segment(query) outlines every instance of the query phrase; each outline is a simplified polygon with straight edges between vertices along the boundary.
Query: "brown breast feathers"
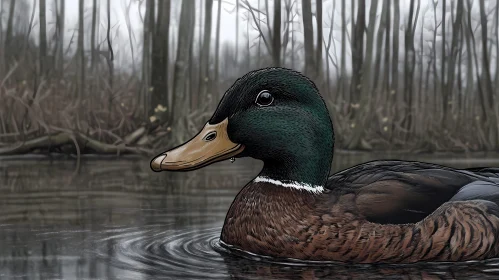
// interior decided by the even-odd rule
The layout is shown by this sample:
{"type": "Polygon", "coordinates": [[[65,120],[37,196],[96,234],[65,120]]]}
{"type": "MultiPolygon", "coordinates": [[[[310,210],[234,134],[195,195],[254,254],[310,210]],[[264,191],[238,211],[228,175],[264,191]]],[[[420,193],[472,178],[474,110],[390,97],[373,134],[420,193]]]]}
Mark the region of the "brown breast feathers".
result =
{"type": "Polygon", "coordinates": [[[421,261],[458,261],[482,259],[498,256],[499,250],[498,234],[499,230],[499,219],[494,211],[498,207],[491,202],[481,201],[447,202],[423,220],[415,224],[385,225],[368,222],[358,212],[355,205],[355,196],[351,194],[336,196],[327,193],[321,194],[314,194],[304,191],[263,183],[250,183],[236,197],[228,212],[221,236],[222,241],[237,248],[257,254],[275,257],[322,261],[337,261],[361,263],[387,262],[392,263],[405,263],[421,261]]]}

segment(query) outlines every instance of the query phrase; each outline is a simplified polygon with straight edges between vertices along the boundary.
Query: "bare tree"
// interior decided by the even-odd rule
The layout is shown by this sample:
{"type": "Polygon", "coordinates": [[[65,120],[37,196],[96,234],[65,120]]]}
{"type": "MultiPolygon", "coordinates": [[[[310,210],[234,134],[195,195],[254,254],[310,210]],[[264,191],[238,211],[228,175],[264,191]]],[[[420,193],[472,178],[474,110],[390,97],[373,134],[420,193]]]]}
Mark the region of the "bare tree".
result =
{"type": "Polygon", "coordinates": [[[97,53],[95,49],[96,30],[97,22],[97,0],[93,0],[92,12],[92,16],[91,35],[90,51],[91,57],[91,69],[93,70],[95,66],[97,53]]]}
{"type": "MultiPolygon", "coordinates": [[[[496,50],[496,60],[495,87],[496,89],[499,88],[499,3],[496,3],[495,8],[495,30],[496,50]]],[[[499,92],[496,93],[499,94],[499,92]]]]}
{"type": "Polygon", "coordinates": [[[322,50],[323,31],[322,22],[322,1],[317,0],[316,3],[316,15],[317,35],[317,42],[316,63],[316,72],[319,73],[321,72],[322,50]]]}
{"type": "Polygon", "coordinates": [[[342,0],[341,5],[341,19],[342,23],[341,34],[341,50],[340,61],[341,59],[340,65],[341,69],[340,74],[339,89],[340,87],[340,94],[343,100],[346,100],[347,95],[346,92],[346,40],[347,42],[346,35],[347,26],[346,17],[346,5],[345,0],[342,0]]]}
{"type": "Polygon", "coordinates": [[[215,65],[214,74],[215,72],[214,82],[216,83],[218,82],[219,68],[219,59],[220,33],[221,12],[221,8],[222,0],[218,0],[217,13],[217,21],[216,34],[216,38],[215,45],[216,43],[215,50],[215,65]]]}
{"type": "Polygon", "coordinates": [[[9,7],[9,12],[7,24],[5,42],[5,50],[8,51],[11,45],[11,43],[13,35],[13,22],[15,14],[15,5],[16,1],[15,0],[11,0],[9,7]]]}
{"type": "Polygon", "coordinates": [[[280,56],[281,46],[281,0],[275,0],[274,3],[274,18],[273,23],[272,42],[272,52],[273,62],[274,66],[280,66],[280,56]]]}
{"type": "MultiPolygon", "coordinates": [[[[440,80],[441,78],[442,91],[446,93],[445,84],[445,78],[446,60],[444,59],[446,56],[446,0],[442,0],[442,29],[442,33],[441,54],[441,75],[440,80]]],[[[442,104],[443,106],[447,106],[447,104],[442,104]]]]}
{"type": "MultiPolygon", "coordinates": [[[[411,0],[410,4],[409,17],[407,21],[407,27],[405,31],[404,39],[405,53],[404,76],[404,104],[406,108],[405,118],[403,123],[406,131],[410,131],[412,123],[413,91],[413,80],[415,65],[414,33],[414,29],[413,28],[416,24],[414,17],[414,0],[411,0]]],[[[418,4],[419,7],[419,1],[418,4]]]]}
{"type": "Polygon", "coordinates": [[[141,101],[140,103],[142,106],[147,117],[154,108],[149,108],[149,99],[148,99],[150,87],[150,76],[151,59],[150,55],[151,49],[151,32],[150,27],[152,26],[151,21],[154,22],[154,0],[147,0],[146,4],[143,28],[143,45],[142,68],[142,81],[143,87],[141,101]]]}
{"type": "Polygon", "coordinates": [[[77,96],[77,101],[81,100],[84,96],[85,90],[85,65],[84,42],[84,0],[79,0],[79,18],[78,23],[79,21],[78,28],[78,54],[79,70],[77,96]]]}
{"type": "Polygon", "coordinates": [[[40,35],[39,33],[40,39],[40,56],[39,60],[40,66],[40,72],[43,77],[46,73],[47,70],[46,68],[47,52],[47,42],[46,21],[46,4],[45,0],[40,0],[39,15],[40,35]]]}
{"type": "MultiPolygon", "coordinates": [[[[392,54],[391,77],[391,84],[389,93],[393,102],[392,105],[394,108],[394,113],[393,120],[397,119],[399,115],[399,107],[398,98],[401,94],[398,94],[399,90],[398,86],[399,70],[399,37],[400,15],[400,10],[399,1],[393,1],[393,24],[392,47],[393,49],[392,54]]],[[[395,129],[395,121],[392,122],[392,127],[390,131],[390,136],[393,137],[395,129]]]]}
{"type": "MultiPolygon", "coordinates": [[[[494,91],[492,86],[492,82],[490,70],[490,58],[488,49],[487,44],[488,40],[487,23],[487,13],[486,15],[484,0],[479,0],[480,12],[480,17],[482,41],[482,55],[483,81],[485,85],[485,93],[487,100],[487,102],[491,108],[487,110],[489,113],[488,122],[493,122],[493,115],[494,111],[493,106],[494,102],[493,97],[494,91]]],[[[490,142],[494,148],[499,147],[497,131],[497,125],[491,125],[488,137],[490,142]]]]}
{"type": "MultiPolygon", "coordinates": [[[[391,51],[390,53],[391,47],[390,43],[391,31],[391,15],[390,0],[384,0],[383,8],[384,10],[386,6],[385,23],[386,21],[385,30],[385,43],[384,66],[384,82],[385,86],[384,87],[386,91],[387,95],[386,99],[387,103],[391,103],[390,84],[390,63],[391,51]]],[[[387,106],[384,107],[388,110],[387,106]]],[[[393,28],[398,28],[397,26],[393,28]]]]}
{"type": "Polygon", "coordinates": [[[236,4],[236,32],[235,37],[236,35],[235,42],[235,56],[234,61],[237,66],[238,59],[239,41],[239,7],[240,5],[239,0],[235,0],[236,4]]]}
{"type": "Polygon", "coordinates": [[[106,39],[108,47],[108,51],[105,55],[108,67],[109,72],[108,85],[109,90],[108,95],[108,123],[110,123],[111,115],[111,111],[114,93],[114,53],[112,47],[111,34],[110,36],[111,26],[111,3],[110,5],[111,0],[107,0],[107,30],[106,39]]]}
{"type": "Polygon", "coordinates": [[[213,0],[205,0],[205,20],[204,25],[203,46],[201,56],[201,82],[202,85],[201,96],[206,96],[208,86],[209,78],[209,65],[211,34],[212,12],[213,4],[213,0]]]}
{"type": "Polygon", "coordinates": [[[58,51],[56,55],[57,64],[57,68],[60,73],[64,73],[64,39],[65,27],[64,23],[65,19],[65,0],[61,0],[59,1],[60,5],[59,11],[57,14],[57,22],[58,42],[58,47],[57,49],[58,51]]]}
{"type": "Polygon", "coordinates": [[[312,76],[315,76],[315,65],[313,35],[312,15],[311,6],[311,2],[308,0],[302,0],[302,12],[304,41],[305,55],[305,72],[312,76]]]}
{"type": "MultiPolygon", "coordinates": [[[[3,77],[5,62],[5,51],[3,26],[3,22],[4,21],[0,20],[0,77],[3,77]]],[[[3,15],[4,13],[4,1],[0,1],[0,15],[3,15]]]]}
{"type": "Polygon", "coordinates": [[[170,1],[158,1],[158,9],[153,38],[152,43],[153,43],[151,68],[151,81],[152,89],[151,104],[150,108],[154,109],[160,104],[166,108],[170,107],[168,100],[168,84],[169,38],[170,16],[171,5],[170,1]]]}
{"type": "Polygon", "coordinates": [[[360,91],[361,89],[360,112],[354,116],[356,116],[354,129],[350,140],[348,146],[349,149],[361,148],[362,142],[362,138],[364,134],[364,126],[370,112],[370,107],[369,103],[372,92],[371,89],[372,72],[371,74],[373,56],[374,42],[374,36],[376,20],[376,13],[378,4],[378,0],[371,0],[371,4],[369,14],[369,22],[367,30],[366,43],[366,56],[362,65],[362,74],[360,91]]]}
{"type": "Polygon", "coordinates": [[[393,42],[392,46],[393,50],[392,55],[392,80],[391,89],[394,93],[398,93],[398,79],[399,71],[398,67],[399,59],[398,60],[399,52],[399,37],[400,15],[400,10],[399,1],[393,1],[394,16],[393,33],[393,42]]]}
{"type": "MultiPolygon", "coordinates": [[[[380,23],[378,28],[377,35],[376,44],[377,42],[374,67],[373,90],[377,92],[381,92],[382,90],[377,91],[378,82],[382,82],[379,75],[382,75],[381,66],[382,57],[383,43],[383,38],[386,32],[386,25],[389,20],[386,15],[390,7],[388,1],[383,1],[382,11],[380,19],[380,23]]],[[[382,87],[385,84],[380,83],[382,87]]]]}
{"type": "MultiPolygon", "coordinates": [[[[175,115],[177,105],[185,105],[186,96],[185,85],[189,55],[189,47],[193,32],[194,24],[193,20],[194,16],[194,8],[193,1],[182,1],[180,18],[179,22],[177,54],[174,67],[173,88],[173,96],[170,114],[170,118],[173,119],[175,115]],[[178,96],[181,103],[177,104],[178,96]]],[[[181,110],[178,110],[180,115],[181,110]]]]}
{"type": "MultiPolygon", "coordinates": [[[[351,87],[350,93],[351,95],[351,103],[356,106],[358,105],[360,101],[361,85],[364,74],[362,71],[362,68],[364,60],[363,56],[364,44],[365,16],[365,7],[366,5],[365,0],[359,0],[359,3],[357,11],[357,19],[353,25],[353,29],[352,52],[352,78],[350,87],[351,87]]],[[[354,112],[353,116],[355,116],[355,109],[354,112]]]]}
{"type": "MultiPolygon", "coordinates": [[[[455,74],[456,62],[459,50],[459,39],[461,31],[461,24],[463,20],[462,16],[463,14],[463,0],[457,0],[457,7],[455,19],[452,28],[452,34],[450,54],[446,57],[448,61],[448,66],[447,81],[444,86],[445,92],[442,92],[443,102],[443,116],[442,121],[445,122],[449,106],[449,97],[453,92],[454,76],[455,74]]],[[[461,64],[457,67],[461,68],[461,64]]]]}
{"type": "MultiPolygon", "coordinates": [[[[326,78],[327,92],[330,96],[331,95],[330,74],[330,68],[329,64],[330,60],[329,58],[330,50],[331,45],[333,41],[333,34],[334,26],[335,14],[336,2],[333,2],[331,14],[330,19],[331,17],[327,45],[326,44],[325,37],[324,40],[326,56],[326,78]]],[[[341,81],[341,74],[337,72],[339,70],[335,62],[331,61],[333,62],[333,66],[336,66],[337,77],[337,81],[341,81]]]]}

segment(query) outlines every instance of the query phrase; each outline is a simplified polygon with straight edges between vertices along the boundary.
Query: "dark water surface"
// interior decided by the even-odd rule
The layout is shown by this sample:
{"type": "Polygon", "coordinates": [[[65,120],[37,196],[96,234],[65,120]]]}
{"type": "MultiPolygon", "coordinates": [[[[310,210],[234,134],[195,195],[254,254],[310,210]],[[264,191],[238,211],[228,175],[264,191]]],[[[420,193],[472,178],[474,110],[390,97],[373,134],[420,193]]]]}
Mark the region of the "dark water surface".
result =
{"type": "MultiPolygon", "coordinates": [[[[51,160],[44,158],[17,159],[0,158],[0,279],[242,279],[468,279],[499,279],[499,260],[453,264],[382,265],[343,265],[313,266],[282,264],[247,259],[228,254],[219,245],[219,236],[226,212],[237,192],[258,173],[261,163],[250,159],[239,159],[233,164],[225,161],[194,172],[176,174],[151,172],[148,159],[83,159],[77,171],[76,160],[51,160]]],[[[427,161],[458,167],[485,166],[499,166],[499,157],[476,156],[472,158],[452,158],[440,156],[417,158],[385,155],[343,155],[335,155],[333,170],[340,170],[355,164],[378,158],[397,158],[427,161]]]]}

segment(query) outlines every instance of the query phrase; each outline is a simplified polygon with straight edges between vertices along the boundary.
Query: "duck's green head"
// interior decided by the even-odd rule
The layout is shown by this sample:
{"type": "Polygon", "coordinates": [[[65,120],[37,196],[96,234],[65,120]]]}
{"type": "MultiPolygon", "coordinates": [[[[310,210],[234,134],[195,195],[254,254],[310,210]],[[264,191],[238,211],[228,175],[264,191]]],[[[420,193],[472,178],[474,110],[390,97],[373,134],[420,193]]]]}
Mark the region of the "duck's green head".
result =
{"type": "Polygon", "coordinates": [[[232,157],[243,157],[247,156],[262,160],[264,165],[261,175],[275,180],[300,182],[316,185],[323,185],[328,175],[333,154],[334,136],[332,125],[326,106],[315,85],[312,81],[298,72],[283,68],[267,68],[250,72],[239,79],[228,89],[211,118],[200,133],[183,145],[159,155],[150,163],[154,171],[167,170],[191,170],[232,157]]]}

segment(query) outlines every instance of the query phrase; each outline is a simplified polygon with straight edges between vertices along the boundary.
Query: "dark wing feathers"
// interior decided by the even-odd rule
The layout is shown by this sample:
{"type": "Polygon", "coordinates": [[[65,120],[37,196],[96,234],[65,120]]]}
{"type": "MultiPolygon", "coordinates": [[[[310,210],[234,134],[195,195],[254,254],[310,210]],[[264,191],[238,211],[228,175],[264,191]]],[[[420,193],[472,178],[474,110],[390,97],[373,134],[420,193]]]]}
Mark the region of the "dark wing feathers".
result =
{"type": "Polygon", "coordinates": [[[478,199],[483,200],[487,200],[499,204],[499,184],[478,180],[480,181],[475,181],[468,184],[462,187],[451,199],[451,201],[459,201],[474,200],[478,199]]]}
{"type": "Polygon", "coordinates": [[[401,161],[374,161],[352,167],[333,175],[328,180],[326,187],[335,194],[340,195],[351,193],[356,195],[356,205],[359,211],[368,221],[386,224],[398,224],[418,222],[433,212],[444,203],[450,200],[470,200],[471,196],[495,202],[499,202],[499,168],[487,168],[460,170],[428,163],[401,161]],[[496,184],[497,190],[491,187],[496,184]],[[490,190],[483,186],[489,186],[490,190]]]}

